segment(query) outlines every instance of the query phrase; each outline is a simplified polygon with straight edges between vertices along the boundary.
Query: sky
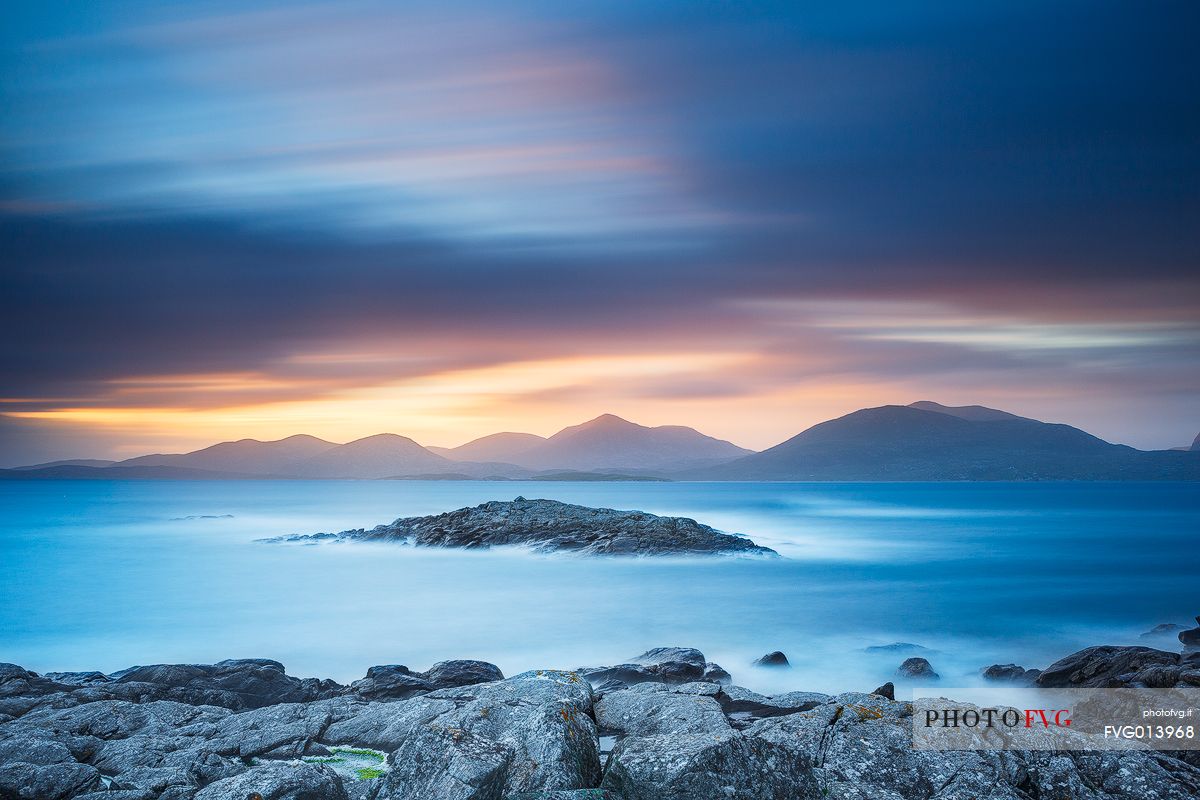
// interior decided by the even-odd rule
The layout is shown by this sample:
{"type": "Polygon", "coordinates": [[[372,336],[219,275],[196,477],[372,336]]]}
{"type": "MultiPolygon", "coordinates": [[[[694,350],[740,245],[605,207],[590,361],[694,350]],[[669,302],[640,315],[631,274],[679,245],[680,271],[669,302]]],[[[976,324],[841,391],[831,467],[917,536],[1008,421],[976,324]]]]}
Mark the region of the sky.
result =
{"type": "Polygon", "coordinates": [[[644,424],[682,424],[760,450],[816,423],[864,407],[929,399],[953,405],[977,403],[1080,427],[1107,439],[1149,449],[1187,445],[1200,429],[1200,61],[1193,39],[1200,10],[1190,2],[763,3],[667,2],[160,3],[10,2],[0,46],[0,467],[68,457],[121,457],[304,432],[341,442],[387,430],[446,447],[503,429],[546,434],[609,411],[644,424]]]}

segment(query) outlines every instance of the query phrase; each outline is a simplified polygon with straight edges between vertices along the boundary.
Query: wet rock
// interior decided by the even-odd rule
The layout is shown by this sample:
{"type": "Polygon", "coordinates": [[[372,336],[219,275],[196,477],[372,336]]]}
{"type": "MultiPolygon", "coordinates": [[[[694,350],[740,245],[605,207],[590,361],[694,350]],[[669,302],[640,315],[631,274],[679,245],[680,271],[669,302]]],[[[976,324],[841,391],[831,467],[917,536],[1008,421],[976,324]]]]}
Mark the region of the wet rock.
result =
{"type": "MultiPolygon", "coordinates": [[[[1147,670],[1164,667],[1178,675],[1183,671],[1182,661],[1179,654],[1143,647],[1099,646],[1085,649],[1069,655],[1048,667],[1036,678],[1035,685],[1046,688],[1127,688],[1141,684],[1140,675],[1147,670]]],[[[1160,683],[1164,676],[1161,670],[1155,669],[1150,674],[1155,676],[1155,681],[1160,683]]]]}
{"type": "Polygon", "coordinates": [[[726,684],[730,679],[729,673],[716,664],[706,661],[703,652],[693,648],[666,647],[652,649],[632,659],[627,663],[609,667],[580,667],[575,671],[596,686],[612,681],[627,685],[633,685],[646,682],[683,683],[700,681],[726,684]]]}
{"type": "Polygon", "coordinates": [[[727,534],[685,517],[662,517],[644,512],[594,508],[548,500],[517,498],[511,502],[495,501],[434,516],[403,518],[370,530],[353,530],[335,534],[296,535],[264,540],[270,542],[357,541],[385,541],[423,547],[480,548],[503,546],[522,546],[541,552],[568,552],[591,555],[697,555],[730,554],[777,556],[774,550],[756,545],[746,537],[727,534]]]}
{"type": "Polygon", "coordinates": [[[248,800],[256,795],[265,800],[348,800],[341,780],[335,772],[325,765],[296,762],[278,762],[256,766],[238,775],[214,782],[195,794],[195,800],[248,800]]]}
{"type": "Polygon", "coordinates": [[[491,663],[475,660],[450,660],[436,663],[423,675],[436,689],[458,687],[503,680],[504,676],[500,669],[491,663]]]}
{"type": "Polygon", "coordinates": [[[896,654],[930,652],[927,648],[917,644],[903,642],[897,642],[888,644],[871,646],[864,648],[864,652],[871,654],[896,654]]]}
{"type": "Polygon", "coordinates": [[[780,651],[773,651],[760,657],[753,662],[755,666],[764,667],[789,667],[790,663],[786,655],[780,651]]]}
{"type": "Polygon", "coordinates": [[[986,680],[993,682],[1025,686],[1032,684],[1037,677],[1041,674],[1040,670],[1028,670],[1016,664],[994,664],[982,670],[982,677],[986,680]]]}
{"type": "Polygon", "coordinates": [[[1197,628],[1183,630],[1178,633],[1178,639],[1184,647],[1184,651],[1188,653],[1196,652],[1200,652],[1200,616],[1196,616],[1196,621],[1198,624],[1197,628]]]}
{"type": "Polygon", "coordinates": [[[760,694],[739,686],[724,686],[715,697],[734,729],[743,729],[759,719],[799,712],[808,710],[827,701],[828,695],[810,692],[792,692],[771,697],[760,694]]]}
{"type": "Polygon", "coordinates": [[[366,677],[354,682],[350,688],[355,695],[368,700],[393,700],[404,699],[438,689],[470,685],[500,680],[504,677],[498,667],[487,662],[472,660],[451,660],[437,663],[426,672],[415,672],[402,665],[384,665],[369,668],[366,677]]]}
{"type": "Polygon", "coordinates": [[[262,707],[283,702],[305,702],[341,694],[346,689],[333,681],[295,678],[287,675],[279,662],[266,659],[236,659],[209,665],[164,664],[134,667],[106,676],[98,672],[54,673],[57,679],[42,677],[14,665],[0,665],[0,714],[19,717],[36,708],[60,708],[106,700],[116,700],[139,703],[167,700],[193,705],[214,705],[236,710],[262,707]]]}
{"type": "Polygon", "coordinates": [[[283,664],[269,659],[232,659],[209,665],[157,665],[133,667],[111,675],[117,683],[147,685],[161,691],[161,698],[196,705],[215,705],[237,710],[256,708],[287,702],[305,702],[339,695],[346,689],[330,680],[300,679],[286,675],[283,664]]]}
{"type": "Polygon", "coordinates": [[[720,666],[712,662],[707,662],[701,680],[721,684],[726,684],[731,682],[732,678],[729,672],[728,672],[720,666]]]}
{"type": "Polygon", "coordinates": [[[354,694],[366,700],[401,700],[431,691],[435,688],[423,674],[414,672],[404,665],[382,665],[369,667],[365,677],[352,683],[350,688],[354,694]]]}
{"type": "Polygon", "coordinates": [[[934,680],[940,677],[933,669],[929,661],[922,657],[912,657],[905,660],[898,668],[896,672],[898,676],[911,680],[934,680]]]}

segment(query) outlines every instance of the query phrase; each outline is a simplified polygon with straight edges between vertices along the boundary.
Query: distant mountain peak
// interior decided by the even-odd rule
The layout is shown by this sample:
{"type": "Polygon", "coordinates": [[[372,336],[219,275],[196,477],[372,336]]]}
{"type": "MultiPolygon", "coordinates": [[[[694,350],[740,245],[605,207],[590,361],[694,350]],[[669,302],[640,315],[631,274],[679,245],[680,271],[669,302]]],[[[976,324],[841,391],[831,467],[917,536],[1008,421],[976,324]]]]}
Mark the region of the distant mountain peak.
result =
{"type": "Polygon", "coordinates": [[[688,472],[685,476],[699,479],[750,480],[939,481],[946,480],[1196,480],[1200,475],[1200,463],[1181,453],[1138,451],[1125,446],[1111,444],[1074,427],[1019,417],[992,409],[971,406],[954,408],[926,401],[910,406],[891,405],[860,410],[813,426],[773,448],[713,468],[688,472]]]}
{"type": "Polygon", "coordinates": [[[417,444],[413,439],[399,434],[391,433],[380,433],[360,438],[352,441],[342,446],[359,445],[365,446],[373,444],[406,443],[417,444]]]}
{"type": "Polygon", "coordinates": [[[614,414],[609,413],[605,413],[578,425],[572,427],[576,429],[599,428],[605,427],[614,428],[641,428],[646,427],[632,422],[614,414]]]}
{"type": "Polygon", "coordinates": [[[947,406],[933,401],[923,400],[909,404],[909,408],[939,413],[975,422],[1028,419],[1008,412],[979,405],[957,406],[947,406]]]}
{"type": "Polygon", "coordinates": [[[1200,452],[1200,434],[1197,434],[1190,448],[1191,451],[1195,451],[1200,452]]]}

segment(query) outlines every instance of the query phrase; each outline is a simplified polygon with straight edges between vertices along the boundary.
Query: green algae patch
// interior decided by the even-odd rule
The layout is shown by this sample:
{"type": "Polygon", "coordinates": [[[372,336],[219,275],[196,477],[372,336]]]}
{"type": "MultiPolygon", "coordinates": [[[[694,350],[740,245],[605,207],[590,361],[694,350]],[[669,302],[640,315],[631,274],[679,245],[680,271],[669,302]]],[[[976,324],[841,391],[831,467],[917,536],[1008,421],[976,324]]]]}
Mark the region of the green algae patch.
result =
{"type": "Polygon", "coordinates": [[[331,756],[304,756],[301,760],[307,763],[325,764],[344,777],[359,780],[371,780],[384,776],[389,769],[386,763],[387,755],[383,752],[367,748],[343,746],[328,747],[331,756]]]}

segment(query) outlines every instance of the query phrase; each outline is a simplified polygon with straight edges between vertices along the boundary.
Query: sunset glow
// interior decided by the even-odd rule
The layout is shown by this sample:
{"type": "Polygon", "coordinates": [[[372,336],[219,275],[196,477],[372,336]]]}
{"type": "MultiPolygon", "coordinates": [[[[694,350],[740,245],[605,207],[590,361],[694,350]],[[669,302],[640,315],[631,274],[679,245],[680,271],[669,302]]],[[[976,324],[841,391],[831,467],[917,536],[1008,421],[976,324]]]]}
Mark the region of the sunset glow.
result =
{"type": "Polygon", "coordinates": [[[1192,94],[1168,56],[1191,48],[1176,31],[1108,9],[1090,16],[1067,53],[1033,8],[978,7],[946,19],[930,7],[902,22],[882,10],[697,9],[688,4],[569,13],[533,6],[390,6],[373,2],[269,4],[253,10],[219,0],[188,5],[94,3],[87,13],[46,14],[36,4],[16,8],[0,44],[6,74],[0,230],[6,244],[0,315],[8,329],[0,359],[0,465],[190,449],[221,440],[309,433],[339,442],[388,430],[428,444],[452,445],[502,429],[546,434],[606,412],[647,424],[684,424],[754,449],[775,444],[822,420],[868,406],[924,400],[1001,406],[1015,413],[1074,424],[1107,439],[1149,449],[1186,445],[1199,427],[1200,291],[1196,278],[1196,113],[1177,101],[1192,94]]]}

